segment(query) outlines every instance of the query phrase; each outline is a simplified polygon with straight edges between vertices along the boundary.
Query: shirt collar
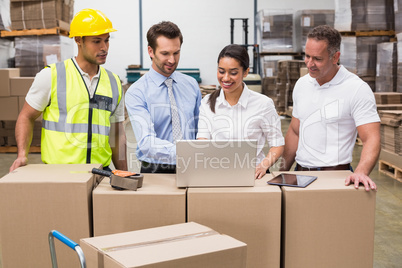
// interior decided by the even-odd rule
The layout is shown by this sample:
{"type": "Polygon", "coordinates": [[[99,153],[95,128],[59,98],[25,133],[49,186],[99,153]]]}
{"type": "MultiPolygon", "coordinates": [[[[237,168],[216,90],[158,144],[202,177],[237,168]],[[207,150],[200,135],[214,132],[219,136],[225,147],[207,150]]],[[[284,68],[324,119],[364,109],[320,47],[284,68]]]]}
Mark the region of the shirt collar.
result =
{"type": "Polygon", "coordinates": [[[149,74],[150,78],[154,81],[156,85],[161,86],[163,85],[166,79],[170,77],[171,78],[173,79],[173,82],[176,82],[176,71],[172,73],[169,77],[167,77],[159,73],[155,70],[154,70],[152,66],[151,67],[149,70],[149,74]]]}
{"type": "MultiPolygon", "coordinates": [[[[246,109],[247,105],[249,98],[249,90],[246,84],[243,82],[244,87],[241,95],[238,101],[237,105],[239,105],[246,109]]],[[[217,99],[217,103],[218,105],[222,105],[231,106],[226,100],[224,96],[224,92],[221,88],[220,93],[217,99]]]]}
{"type": "MultiPolygon", "coordinates": [[[[89,79],[89,74],[83,71],[78,64],[75,57],[72,58],[72,59],[77,68],[81,75],[81,76],[85,76],[84,75],[88,77],[89,79]]],[[[100,66],[99,66],[97,74],[91,79],[95,78],[98,78],[100,74],[100,66]]]]}
{"type": "Polygon", "coordinates": [[[347,74],[347,72],[346,68],[342,65],[340,65],[340,67],[337,72],[335,76],[328,82],[324,84],[321,87],[318,83],[315,78],[313,78],[308,74],[309,81],[314,84],[322,88],[327,88],[331,86],[332,85],[336,85],[342,82],[347,74]]]}

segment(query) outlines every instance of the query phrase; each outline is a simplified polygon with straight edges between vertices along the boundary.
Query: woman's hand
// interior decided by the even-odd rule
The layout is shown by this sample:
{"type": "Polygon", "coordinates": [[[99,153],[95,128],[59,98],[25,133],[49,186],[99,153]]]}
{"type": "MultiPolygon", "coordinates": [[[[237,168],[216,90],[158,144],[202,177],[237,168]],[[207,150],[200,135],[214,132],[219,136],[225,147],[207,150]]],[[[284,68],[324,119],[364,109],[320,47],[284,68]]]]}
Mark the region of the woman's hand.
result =
{"type": "Polygon", "coordinates": [[[255,178],[256,179],[261,179],[266,173],[270,165],[269,160],[270,159],[264,158],[262,162],[256,167],[255,178]]]}

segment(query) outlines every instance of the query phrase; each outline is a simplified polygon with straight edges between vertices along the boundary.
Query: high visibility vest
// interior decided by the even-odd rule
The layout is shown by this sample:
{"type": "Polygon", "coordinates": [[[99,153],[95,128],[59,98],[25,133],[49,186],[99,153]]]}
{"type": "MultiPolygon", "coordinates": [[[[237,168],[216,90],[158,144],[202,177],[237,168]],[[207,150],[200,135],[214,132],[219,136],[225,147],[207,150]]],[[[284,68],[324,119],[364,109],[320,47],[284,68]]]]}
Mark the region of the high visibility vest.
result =
{"type": "Polygon", "coordinates": [[[50,164],[97,163],[107,166],[111,163],[112,152],[109,144],[110,122],[110,117],[115,111],[122,96],[122,91],[119,78],[111,72],[101,67],[99,80],[93,97],[90,98],[89,92],[83,79],[73,60],[70,59],[50,65],[52,81],[50,104],[46,108],[43,113],[43,119],[41,137],[41,152],[42,162],[50,164]]]}

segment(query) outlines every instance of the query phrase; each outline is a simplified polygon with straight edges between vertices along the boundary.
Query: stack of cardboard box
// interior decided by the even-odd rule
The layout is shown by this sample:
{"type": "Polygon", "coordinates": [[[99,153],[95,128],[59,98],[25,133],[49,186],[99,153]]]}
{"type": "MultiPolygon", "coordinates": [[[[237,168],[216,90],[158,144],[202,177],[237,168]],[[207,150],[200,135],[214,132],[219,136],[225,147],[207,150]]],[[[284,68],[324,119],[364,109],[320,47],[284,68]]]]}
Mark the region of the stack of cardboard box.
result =
{"type": "Polygon", "coordinates": [[[335,28],[341,31],[359,31],[382,30],[394,30],[394,4],[393,0],[364,0],[360,1],[344,0],[335,0],[335,28]]]}
{"type": "MultiPolygon", "coordinates": [[[[20,68],[5,68],[0,70],[0,79],[2,82],[0,85],[0,146],[16,146],[15,133],[15,125],[19,114],[25,102],[25,97],[35,77],[20,77],[20,68]]],[[[31,145],[34,146],[40,146],[41,130],[41,116],[36,121],[34,127],[33,137],[31,145]]]]}
{"type": "Polygon", "coordinates": [[[217,85],[200,85],[200,87],[202,98],[209,94],[213,93],[215,91],[219,89],[215,86],[217,85]]]}
{"type": "MultiPolygon", "coordinates": [[[[106,177],[99,185],[99,179],[91,174],[92,168],[101,166],[94,164],[68,165],[31,165],[18,169],[0,179],[0,249],[4,267],[49,267],[51,262],[47,237],[50,230],[57,230],[73,240],[81,244],[89,267],[234,267],[250,268],[269,267],[373,267],[375,191],[367,192],[361,187],[356,190],[353,185],[345,186],[344,181],[351,171],[289,172],[304,175],[318,176],[317,180],[306,188],[281,187],[265,183],[274,176],[268,173],[262,180],[256,180],[255,187],[177,188],[174,174],[148,174],[144,176],[143,187],[135,191],[124,191],[112,189],[106,177]],[[360,230],[346,227],[352,223],[358,225],[360,230]]],[[[77,266],[78,259],[73,251],[57,241],[56,250],[60,267],[77,266]]]]}
{"type": "Polygon", "coordinates": [[[397,42],[386,42],[377,44],[377,61],[375,91],[378,92],[396,92],[397,76],[397,42]]]}
{"type": "Polygon", "coordinates": [[[374,92],[376,88],[377,48],[377,44],[385,42],[389,42],[394,33],[394,15],[393,0],[365,0],[361,1],[341,0],[335,0],[335,22],[334,27],[343,34],[342,41],[340,63],[346,67],[350,71],[356,74],[369,84],[374,92]],[[377,34],[372,32],[377,30],[377,34]]]}
{"type": "Polygon", "coordinates": [[[292,97],[293,89],[297,81],[301,77],[300,69],[306,66],[304,60],[289,60],[287,61],[279,61],[278,66],[277,87],[283,97],[278,104],[279,104],[281,108],[284,104],[285,111],[289,106],[293,106],[293,102],[292,97]]]}
{"type": "Polygon", "coordinates": [[[328,25],[334,28],[334,22],[335,14],[334,10],[298,10],[295,14],[295,46],[297,46],[297,51],[302,50],[300,51],[305,51],[305,45],[307,40],[307,36],[310,30],[317,26],[322,25],[328,25]]]}
{"type": "Polygon", "coordinates": [[[402,52],[401,54],[402,48],[402,32],[396,35],[397,37],[397,77],[397,86],[396,91],[402,93],[402,52]]]}
{"type": "Polygon", "coordinates": [[[69,23],[73,16],[74,0],[11,0],[10,10],[11,16],[11,24],[12,30],[35,29],[42,29],[60,27],[69,30],[69,23]]]}
{"type": "MultiPolygon", "coordinates": [[[[51,230],[57,230],[64,234],[74,241],[92,236],[92,191],[97,182],[95,177],[91,172],[92,168],[101,168],[100,164],[71,164],[61,165],[32,164],[19,168],[0,179],[0,246],[1,258],[3,267],[51,267],[48,239],[48,235],[51,230]]],[[[59,267],[78,267],[79,263],[75,252],[57,241],[56,248],[59,267]]]]}
{"type": "Polygon", "coordinates": [[[375,79],[377,71],[377,44],[390,41],[390,36],[383,35],[385,36],[342,36],[342,43],[341,50],[340,63],[346,68],[360,77],[367,82],[372,82],[370,86],[374,92],[375,88],[375,79]]]}
{"type": "Polygon", "coordinates": [[[279,10],[275,11],[267,10],[261,10],[259,13],[261,24],[261,48],[262,52],[294,52],[295,48],[293,44],[293,13],[288,10],[279,10]]]}
{"type": "Polygon", "coordinates": [[[17,68],[4,68],[0,70],[0,82],[1,80],[0,87],[0,116],[1,116],[0,120],[17,120],[18,115],[19,111],[18,102],[18,96],[11,96],[11,86],[10,79],[14,77],[20,77],[20,70],[17,68]]]}
{"type": "Polygon", "coordinates": [[[278,74],[278,61],[285,60],[292,60],[295,58],[291,55],[267,55],[269,56],[265,56],[262,58],[263,62],[263,67],[264,77],[268,77],[277,76],[278,74]]]}
{"type": "Polygon", "coordinates": [[[377,107],[381,120],[381,153],[379,159],[379,171],[396,179],[402,180],[402,124],[401,126],[402,118],[402,93],[396,92],[375,92],[375,96],[377,107]]]}
{"type": "Polygon", "coordinates": [[[74,41],[65,36],[59,35],[43,35],[41,36],[27,36],[15,37],[15,63],[16,67],[20,68],[20,75],[23,77],[35,76],[39,71],[49,64],[64,60],[73,57],[73,53],[74,41]]]}
{"type": "Polygon", "coordinates": [[[375,97],[375,100],[377,105],[395,105],[402,104],[402,93],[394,92],[376,92],[374,93],[375,97]]]}
{"type": "Polygon", "coordinates": [[[277,77],[275,76],[270,76],[272,77],[267,77],[263,78],[262,83],[262,93],[272,99],[275,105],[277,112],[284,112],[285,110],[284,103],[282,104],[281,105],[280,100],[284,98],[281,96],[281,92],[283,95],[285,91],[282,92],[278,90],[277,83],[277,77]]]}
{"type": "Polygon", "coordinates": [[[379,112],[381,120],[381,144],[383,149],[402,156],[402,111],[384,110],[379,112]]]}
{"type": "Polygon", "coordinates": [[[395,33],[402,33],[402,0],[394,0],[394,9],[395,27],[395,33]]]}

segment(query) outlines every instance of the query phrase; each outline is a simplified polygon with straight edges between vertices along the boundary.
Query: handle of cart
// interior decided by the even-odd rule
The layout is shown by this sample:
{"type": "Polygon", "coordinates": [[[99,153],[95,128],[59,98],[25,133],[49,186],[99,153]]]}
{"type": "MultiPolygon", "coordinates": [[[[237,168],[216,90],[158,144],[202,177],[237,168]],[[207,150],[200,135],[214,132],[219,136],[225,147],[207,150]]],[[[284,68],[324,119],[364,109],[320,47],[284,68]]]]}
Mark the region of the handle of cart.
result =
{"type": "Polygon", "coordinates": [[[58,268],[56,254],[54,242],[54,238],[56,238],[69,247],[75,251],[78,255],[81,266],[81,268],[86,268],[86,263],[84,254],[79,244],[73,241],[61,233],[55,230],[52,230],[48,235],[50,251],[52,263],[52,267],[54,268],[58,268]]]}

